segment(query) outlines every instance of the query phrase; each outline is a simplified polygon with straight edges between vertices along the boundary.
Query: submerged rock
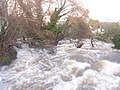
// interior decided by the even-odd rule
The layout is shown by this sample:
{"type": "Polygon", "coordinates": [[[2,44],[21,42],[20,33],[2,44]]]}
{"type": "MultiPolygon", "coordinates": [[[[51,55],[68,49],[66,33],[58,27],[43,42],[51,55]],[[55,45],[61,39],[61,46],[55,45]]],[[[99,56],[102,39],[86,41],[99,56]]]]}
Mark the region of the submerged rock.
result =
{"type": "Polygon", "coordinates": [[[76,77],[84,76],[83,75],[84,71],[86,70],[82,69],[78,71],[76,75],[76,77]]]}
{"type": "Polygon", "coordinates": [[[92,69],[95,70],[99,72],[105,68],[106,68],[108,64],[107,65],[106,61],[96,61],[96,62],[92,64],[92,69]]]}
{"type": "Polygon", "coordinates": [[[70,76],[66,75],[61,75],[60,77],[63,81],[67,82],[72,81],[72,78],[70,76]]]}

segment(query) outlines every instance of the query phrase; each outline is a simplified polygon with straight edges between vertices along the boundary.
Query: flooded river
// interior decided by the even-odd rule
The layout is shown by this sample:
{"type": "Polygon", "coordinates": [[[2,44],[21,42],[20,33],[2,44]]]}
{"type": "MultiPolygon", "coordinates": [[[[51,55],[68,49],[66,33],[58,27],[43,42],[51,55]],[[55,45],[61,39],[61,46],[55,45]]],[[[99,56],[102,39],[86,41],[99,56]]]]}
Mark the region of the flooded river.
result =
{"type": "Polygon", "coordinates": [[[95,41],[95,47],[93,48],[90,43],[90,40],[85,40],[83,45],[82,48],[76,48],[74,44],[67,40],[63,40],[65,41],[60,41],[58,45],[55,47],[51,49],[43,49],[45,50],[39,49],[29,48],[29,46],[24,44],[21,49],[16,48],[17,52],[18,52],[17,57],[17,59],[13,61],[11,65],[7,66],[4,66],[0,68],[0,90],[120,90],[120,51],[118,50],[112,49],[112,44],[108,43],[100,42],[95,41]]]}

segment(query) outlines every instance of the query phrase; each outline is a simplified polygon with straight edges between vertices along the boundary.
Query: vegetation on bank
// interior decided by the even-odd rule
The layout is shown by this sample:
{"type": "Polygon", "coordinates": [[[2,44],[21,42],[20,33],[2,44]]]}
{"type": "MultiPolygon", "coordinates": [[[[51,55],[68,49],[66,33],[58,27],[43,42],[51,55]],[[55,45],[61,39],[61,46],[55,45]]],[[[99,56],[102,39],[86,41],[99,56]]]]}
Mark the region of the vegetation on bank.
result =
{"type": "Polygon", "coordinates": [[[89,26],[87,24],[85,20],[88,19],[88,12],[87,10],[83,8],[81,4],[75,1],[69,0],[27,0],[29,1],[23,0],[9,0],[8,2],[5,0],[1,0],[0,3],[5,5],[0,5],[0,64],[3,65],[9,64],[12,60],[16,58],[16,52],[13,47],[13,46],[17,44],[18,39],[21,39],[22,44],[23,43],[27,43],[31,46],[29,47],[34,47],[49,48],[54,46],[55,45],[61,40],[66,37],[67,38],[71,38],[69,34],[70,33],[75,35],[78,31],[77,37],[75,38],[80,38],[80,34],[81,34],[83,38],[86,32],[87,34],[86,30],[90,32],[89,26]],[[43,7],[44,6],[48,9],[45,11],[43,7]],[[61,23],[60,21],[62,18],[63,22],[61,23]],[[50,19],[48,18],[45,17],[50,17],[50,19]],[[74,26],[73,23],[70,22],[74,22],[74,26]],[[73,31],[77,29],[77,31],[73,31]],[[79,13],[79,17],[78,15],[79,13]],[[77,22],[76,20],[77,18],[77,22]],[[79,24],[78,22],[79,20],[79,24]]]}
{"type": "Polygon", "coordinates": [[[114,47],[112,48],[120,49],[120,34],[116,34],[115,36],[114,34],[113,43],[114,43],[114,47]]]}
{"type": "Polygon", "coordinates": [[[115,45],[114,48],[119,49],[120,45],[119,43],[120,43],[119,37],[120,33],[120,22],[100,22],[97,20],[91,20],[93,19],[89,20],[89,25],[93,28],[91,28],[93,32],[96,31],[96,33],[94,33],[92,38],[95,38],[102,41],[107,42],[113,43],[115,45]]]}

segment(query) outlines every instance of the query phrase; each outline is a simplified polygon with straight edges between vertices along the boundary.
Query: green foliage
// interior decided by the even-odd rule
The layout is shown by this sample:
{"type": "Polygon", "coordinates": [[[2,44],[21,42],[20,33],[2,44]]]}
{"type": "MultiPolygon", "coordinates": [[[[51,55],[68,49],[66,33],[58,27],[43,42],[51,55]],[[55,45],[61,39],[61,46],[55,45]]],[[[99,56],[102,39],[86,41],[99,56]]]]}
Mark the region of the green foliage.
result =
{"type": "Polygon", "coordinates": [[[4,36],[6,32],[7,21],[4,19],[1,23],[1,29],[0,27],[1,32],[0,30],[0,36],[4,36]]]}
{"type": "Polygon", "coordinates": [[[120,35],[116,34],[118,35],[114,35],[113,42],[115,44],[114,48],[119,49],[120,49],[120,35]]]}
{"type": "Polygon", "coordinates": [[[100,22],[97,20],[90,19],[89,22],[91,24],[95,24],[100,22]]]}
{"type": "Polygon", "coordinates": [[[82,18],[75,17],[71,17],[69,21],[69,28],[67,29],[65,35],[66,33],[66,37],[76,39],[89,38],[91,34],[91,33],[88,23],[87,23],[83,20],[82,19],[82,18]]]}
{"type": "Polygon", "coordinates": [[[0,56],[0,64],[3,65],[7,65],[13,60],[8,56],[0,56]]]}
{"type": "Polygon", "coordinates": [[[2,50],[4,41],[5,35],[7,31],[6,32],[7,28],[6,30],[7,25],[7,21],[5,19],[1,22],[0,35],[0,50],[2,50]]]}
{"type": "Polygon", "coordinates": [[[54,25],[51,23],[48,24],[47,28],[56,35],[56,34],[65,30],[65,29],[69,28],[69,24],[66,20],[66,22],[62,24],[54,25]]]}
{"type": "Polygon", "coordinates": [[[102,33],[98,33],[97,35],[101,37],[107,42],[111,42],[114,37],[114,35],[119,34],[120,32],[120,23],[110,22],[103,22],[105,23],[101,23],[101,26],[103,30],[104,28],[104,32],[102,33]]]}
{"type": "Polygon", "coordinates": [[[61,15],[60,14],[64,6],[65,5],[61,6],[62,7],[57,10],[57,8],[55,8],[55,9],[51,16],[50,21],[47,26],[47,29],[54,33],[54,34],[58,34],[56,33],[61,32],[61,30],[65,29],[67,24],[66,21],[64,24],[58,25],[57,24],[59,19],[63,16],[67,14],[68,13],[65,13],[61,15]]]}
{"type": "Polygon", "coordinates": [[[60,18],[59,13],[60,15],[60,11],[55,8],[55,9],[51,16],[50,21],[47,26],[47,29],[53,32],[53,33],[57,33],[58,31],[57,27],[56,26],[57,23],[60,18]]]}
{"type": "Polygon", "coordinates": [[[47,28],[49,30],[54,33],[57,33],[58,29],[57,31],[56,23],[55,25],[53,20],[52,22],[48,23],[47,28]]]}
{"type": "Polygon", "coordinates": [[[90,19],[89,21],[89,25],[94,29],[96,29],[100,27],[100,24],[98,20],[96,20],[90,19]]]}

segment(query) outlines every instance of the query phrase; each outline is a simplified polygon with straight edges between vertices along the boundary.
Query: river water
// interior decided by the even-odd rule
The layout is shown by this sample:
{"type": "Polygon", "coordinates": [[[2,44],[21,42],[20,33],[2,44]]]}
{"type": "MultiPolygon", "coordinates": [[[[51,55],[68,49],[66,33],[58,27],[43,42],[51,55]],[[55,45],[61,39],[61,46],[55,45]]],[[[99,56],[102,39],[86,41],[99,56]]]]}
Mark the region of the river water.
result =
{"type": "Polygon", "coordinates": [[[76,48],[74,44],[67,40],[63,40],[65,41],[60,41],[58,45],[56,47],[49,49],[37,49],[31,48],[27,45],[26,44],[22,45],[22,49],[20,49],[16,48],[17,52],[17,59],[13,61],[11,65],[7,66],[4,66],[0,68],[0,90],[120,90],[120,51],[111,48],[113,45],[109,43],[105,43],[100,41],[96,41],[95,43],[95,47],[93,49],[90,43],[90,40],[84,40],[84,45],[80,48],[76,48]]]}

